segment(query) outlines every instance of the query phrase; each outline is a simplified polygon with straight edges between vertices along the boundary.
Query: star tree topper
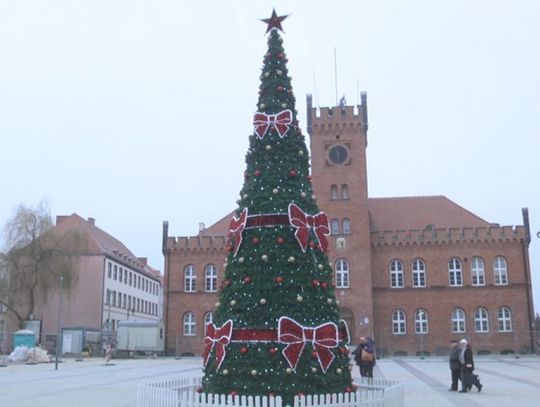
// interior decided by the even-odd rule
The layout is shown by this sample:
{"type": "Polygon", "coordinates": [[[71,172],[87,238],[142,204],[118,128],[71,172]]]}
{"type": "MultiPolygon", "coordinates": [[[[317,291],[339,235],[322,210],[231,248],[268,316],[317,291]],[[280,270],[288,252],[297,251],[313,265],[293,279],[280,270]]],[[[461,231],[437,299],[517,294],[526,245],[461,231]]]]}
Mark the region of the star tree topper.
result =
{"type": "Polygon", "coordinates": [[[281,22],[289,16],[287,15],[281,16],[277,16],[277,15],[274,8],[271,17],[267,19],[260,19],[267,24],[267,28],[266,33],[270,32],[274,28],[279,30],[283,32],[283,30],[281,26],[281,22]]]}

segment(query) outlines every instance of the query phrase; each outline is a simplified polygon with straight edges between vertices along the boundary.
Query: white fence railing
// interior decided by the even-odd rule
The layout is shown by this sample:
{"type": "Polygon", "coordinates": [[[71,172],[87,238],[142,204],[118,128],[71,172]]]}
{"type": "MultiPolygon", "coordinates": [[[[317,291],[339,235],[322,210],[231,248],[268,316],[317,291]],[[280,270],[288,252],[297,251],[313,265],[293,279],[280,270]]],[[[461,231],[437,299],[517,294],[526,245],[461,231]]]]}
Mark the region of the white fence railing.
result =
{"type": "MultiPolygon", "coordinates": [[[[282,397],[215,395],[196,392],[196,388],[201,385],[201,378],[185,378],[160,381],[153,381],[140,384],[138,390],[137,407],[282,407],[282,397]]],[[[350,393],[319,395],[295,396],[294,407],[404,407],[404,397],[403,384],[394,380],[380,379],[363,379],[359,382],[357,391],[350,393]]]]}

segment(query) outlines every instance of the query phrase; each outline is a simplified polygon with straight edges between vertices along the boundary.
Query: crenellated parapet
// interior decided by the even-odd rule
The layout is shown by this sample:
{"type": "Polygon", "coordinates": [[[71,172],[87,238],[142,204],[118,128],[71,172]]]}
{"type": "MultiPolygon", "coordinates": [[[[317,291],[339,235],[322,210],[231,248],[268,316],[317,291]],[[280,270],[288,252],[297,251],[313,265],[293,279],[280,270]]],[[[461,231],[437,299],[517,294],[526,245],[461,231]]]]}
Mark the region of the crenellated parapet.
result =
{"type": "Polygon", "coordinates": [[[376,231],[371,233],[371,246],[408,245],[439,244],[467,243],[500,242],[520,241],[526,238],[526,230],[524,226],[493,226],[489,227],[442,228],[419,230],[376,231]]]}
{"type": "Polygon", "coordinates": [[[188,252],[192,253],[214,251],[224,251],[226,244],[226,236],[181,236],[179,237],[168,237],[166,243],[168,251],[172,253],[177,252],[188,252]]]}
{"type": "Polygon", "coordinates": [[[307,95],[308,121],[308,133],[312,135],[312,132],[323,135],[327,134],[336,135],[336,134],[357,133],[360,131],[367,131],[368,127],[367,108],[367,96],[363,91],[360,105],[350,106],[322,107],[324,108],[312,107],[312,100],[311,95],[307,95]]]}

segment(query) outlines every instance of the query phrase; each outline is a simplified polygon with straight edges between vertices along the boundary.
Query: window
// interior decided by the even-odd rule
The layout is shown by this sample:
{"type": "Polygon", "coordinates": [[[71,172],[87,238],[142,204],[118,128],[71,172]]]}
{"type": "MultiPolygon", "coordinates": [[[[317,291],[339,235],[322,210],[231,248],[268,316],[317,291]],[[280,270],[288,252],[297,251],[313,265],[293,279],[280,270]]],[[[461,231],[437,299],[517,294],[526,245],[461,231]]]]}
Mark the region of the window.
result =
{"type": "Polygon", "coordinates": [[[397,335],[401,335],[406,334],[406,317],[404,311],[400,310],[395,310],[392,314],[392,330],[393,334],[397,335]]]}
{"type": "Polygon", "coordinates": [[[184,336],[194,336],[195,334],[195,317],[193,313],[191,312],[186,312],[188,313],[184,314],[183,321],[183,332],[184,336]]]}
{"type": "Polygon", "coordinates": [[[349,191],[348,186],[347,184],[343,184],[341,187],[341,199],[346,200],[350,199],[349,198],[349,191]]]}
{"type": "Polygon", "coordinates": [[[350,221],[348,218],[344,218],[342,221],[342,233],[345,234],[350,234],[350,221]]]}
{"type": "Polygon", "coordinates": [[[403,270],[403,263],[399,260],[395,259],[391,261],[390,266],[390,273],[391,287],[394,288],[404,287],[403,270]]]}
{"type": "Polygon", "coordinates": [[[498,331],[501,332],[511,332],[512,330],[511,310],[509,308],[505,307],[500,307],[498,310],[497,316],[498,320],[498,331]]]}
{"type": "Polygon", "coordinates": [[[213,315],[212,312],[207,312],[204,316],[204,334],[206,337],[206,330],[207,324],[212,323],[213,319],[213,315]]]}
{"type": "Polygon", "coordinates": [[[106,299],[106,303],[107,305],[111,304],[111,290],[109,289],[107,289],[106,299]]]}
{"type": "Polygon", "coordinates": [[[196,271],[194,266],[192,265],[188,265],[184,270],[184,291],[187,292],[195,292],[196,290],[196,271]]]}
{"type": "Polygon", "coordinates": [[[111,278],[112,276],[112,265],[109,261],[108,263],[108,278],[111,278]]]}
{"type": "Polygon", "coordinates": [[[349,288],[349,265],[347,261],[343,259],[336,260],[335,268],[336,284],[336,288],[349,288]]]}
{"type": "Polygon", "coordinates": [[[501,256],[496,256],[493,262],[493,266],[494,276],[495,285],[507,285],[508,283],[507,264],[505,259],[501,256]]]}
{"type": "Polygon", "coordinates": [[[113,270],[114,270],[113,274],[113,278],[116,282],[117,278],[118,269],[117,265],[114,265],[113,270]]]}
{"type": "Polygon", "coordinates": [[[127,304],[127,294],[124,293],[123,296],[123,308],[127,308],[128,307],[127,304]]]}
{"type": "Polygon", "coordinates": [[[471,262],[471,266],[472,286],[481,286],[485,285],[484,262],[482,258],[478,257],[473,257],[471,262]]]}
{"type": "Polygon", "coordinates": [[[336,185],[332,185],[330,191],[331,196],[331,200],[337,200],[338,198],[338,189],[336,185]]]}
{"type": "Polygon", "coordinates": [[[489,332],[489,328],[488,313],[486,309],[484,308],[477,308],[475,311],[475,328],[476,332],[489,332]]]}
{"type": "Polygon", "coordinates": [[[332,219],[330,223],[331,227],[331,233],[332,235],[336,235],[339,234],[339,220],[337,219],[332,219]]]}
{"type": "Polygon", "coordinates": [[[428,316],[427,312],[423,309],[420,309],[415,312],[415,333],[418,334],[427,334],[428,332],[428,316]]]}
{"type": "Polygon", "coordinates": [[[119,282],[123,282],[123,269],[121,266],[119,269],[119,282]]]}
{"type": "Polygon", "coordinates": [[[216,266],[212,265],[208,265],[205,270],[205,290],[208,292],[216,292],[217,290],[217,270],[216,266]]]}
{"type": "Polygon", "coordinates": [[[133,284],[133,276],[132,272],[129,272],[129,285],[132,286],[133,284]]]}
{"type": "Polygon", "coordinates": [[[463,284],[462,274],[461,261],[457,258],[451,258],[449,261],[449,266],[448,264],[449,272],[449,282],[450,286],[462,286],[463,284]]]}
{"type": "Polygon", "coordinates": [[[415,259],[412,264],[412,275],[413,287],[426,287],[426,285],[425,264],[423,260],[419,259],[415,259]]]}
{"type": "Polygon", "coordinates": [[[451,314],[452,330],[453,333],[464,333],[465,331],[465,313],[462,309],[458,308],[454,308],[456,309],[453,309],[451,314]]]}
{"type": "Polygon", "coordinates": [[[132,304],[132,299],[131,295],[128,295],[128,310],[132,310],[133,309],[132,304]]]}

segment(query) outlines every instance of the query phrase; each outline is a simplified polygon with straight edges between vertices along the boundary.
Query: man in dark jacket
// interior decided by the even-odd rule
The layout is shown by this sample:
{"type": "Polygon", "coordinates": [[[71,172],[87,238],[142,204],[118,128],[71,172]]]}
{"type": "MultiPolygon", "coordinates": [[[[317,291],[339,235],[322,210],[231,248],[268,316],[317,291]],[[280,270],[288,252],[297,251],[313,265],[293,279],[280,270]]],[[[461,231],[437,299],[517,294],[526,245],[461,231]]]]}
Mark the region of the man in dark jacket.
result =
{"type": "Polygon", "coordinates": [[[353,352],[357,365],[359,366],[361,377],[366,378],[373,378],[373,368],[376,362],[374,341],[371,337],[361,337],[359,341],[359,345],[353,352]]]}
{"type": "Polygon", "coordinates": [[[461,370],[461,374],[462,388],[461,392],[465,393],[472,388],[473,384],[477,389],[479,393],[481,391],[483,386],[481,385],[477,375],[473,373],[474,369],[474,365],[472,349],[465,338],[460,341],[460,349],[459,358],[461,370]]]}
{"type": "Polygon", "coordinates": [[[449,391],[458,391],[458,385],[461,374],[461,370],[459,358],[460,350],[457,340],[451,340],[450,343],[451,348],[450,352],[449,361],[451,373],[451,378],[452,382],[449,391]]]}

